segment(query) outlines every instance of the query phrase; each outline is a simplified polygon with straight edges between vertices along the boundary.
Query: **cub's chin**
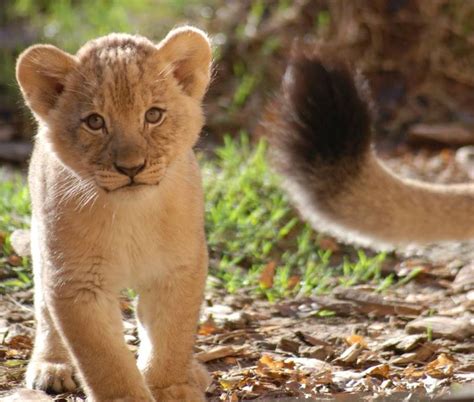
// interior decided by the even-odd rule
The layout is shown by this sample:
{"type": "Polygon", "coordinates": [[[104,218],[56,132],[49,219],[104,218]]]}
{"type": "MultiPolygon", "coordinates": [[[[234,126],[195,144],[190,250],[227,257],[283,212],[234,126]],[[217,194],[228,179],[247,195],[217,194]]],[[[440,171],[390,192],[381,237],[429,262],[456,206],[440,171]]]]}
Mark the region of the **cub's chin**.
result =
{"type": "Polygon", "coordinates": [[[156,188],[159,184],[159,182],[155,183],[146,183],[132,182],[119,188],[114,191],[121,192],[125,192],[130,193],[139,192],[144,190],[148,188],[156,188]]]}

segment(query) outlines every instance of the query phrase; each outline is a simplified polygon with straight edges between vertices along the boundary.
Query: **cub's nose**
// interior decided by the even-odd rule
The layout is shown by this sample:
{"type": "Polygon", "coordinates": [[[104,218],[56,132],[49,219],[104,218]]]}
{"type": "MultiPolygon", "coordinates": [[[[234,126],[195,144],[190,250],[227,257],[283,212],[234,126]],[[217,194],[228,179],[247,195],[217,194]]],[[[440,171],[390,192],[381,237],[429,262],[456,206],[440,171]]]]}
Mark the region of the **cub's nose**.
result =
{"type": "Polygon", "coordinates": [[[132,178],[142,171],[145,167],[145,163],[142,163],[137,165],[131,166],[127,166],[116,164],[114,164],[115,169],[119,172],[132,178]]]}

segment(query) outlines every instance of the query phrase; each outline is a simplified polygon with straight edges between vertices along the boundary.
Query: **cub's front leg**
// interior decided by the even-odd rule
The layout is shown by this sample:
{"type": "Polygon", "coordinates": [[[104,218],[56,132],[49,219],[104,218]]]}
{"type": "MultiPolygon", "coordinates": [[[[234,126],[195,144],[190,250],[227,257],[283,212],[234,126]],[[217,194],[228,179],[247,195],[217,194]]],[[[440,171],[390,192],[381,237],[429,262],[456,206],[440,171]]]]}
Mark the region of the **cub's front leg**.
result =
{"type": "Polygon", "coordinates": [[[43,264],[38,245],[38,238],[34,235],[37,229],[35,220],[33,218],[32,225],[32,242],[35,297],[34,303],[35,307],[36,331],[33,353],[28,366],[25,379],[27,387],[41,390],[52,393],[59,393],[73,391],[77,388],[78,384],[74,374],[73,362],[55,326],[50,313],[48,309],[44,298],[43,273],[43,264]]]}
{"type": "Polygon", "coordinates": [[[138,369],[133,355],[128,349],[124,341],[121,314],[115,291],[108,287],[106,277],[101,274],[101,269],[96,266],[88,269],[69,267],[58,269],[50,268],[48,273],[44,276],[45,290],[45,300],[55,325],[72,356],[90,401],[105,402],[118,401],[123,402],[154,401],[138,369]]]}
{"type": "Polygon", "coordinates": [[[27,387],[42,390],[51,393],[73,392],[77,387],[77,380],[73,377],[74,371],[72,361],[54,325],[50,314],[42,298],[41,288],[35,280],[35,301],[36,333],[34,347],[31,359],[26,374],[26,383],[27,387]]]}
{"type": "Polygon", "coordinates": [[[194,266],[176,266],[168,270],[166,276],[141,289],[139,293],[137,312],[139,323],[140,346],[138,364],[153,395],[157,401],[183,401],[196,402],[205,400],[204,392],[210,382],[210,378],[205,368],[192,358],[193,349],[199,314],[202,301],[207,271],[207,255],[203,249],[203,255],[194,266]]]}

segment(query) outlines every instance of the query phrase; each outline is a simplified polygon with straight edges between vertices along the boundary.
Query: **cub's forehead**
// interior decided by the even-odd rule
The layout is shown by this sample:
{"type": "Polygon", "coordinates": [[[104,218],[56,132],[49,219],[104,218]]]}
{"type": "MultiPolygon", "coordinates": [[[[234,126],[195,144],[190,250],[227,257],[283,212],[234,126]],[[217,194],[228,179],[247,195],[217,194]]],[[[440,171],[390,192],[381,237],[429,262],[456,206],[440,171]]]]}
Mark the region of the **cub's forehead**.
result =
{"type": "Polygon", "coordinates": [[[92,40],[88,42],[80,49],[76,55],[80,63],[85,64],[89,62],[94,62],[98,64],[106,65],[112,63],[131,63],[139,61],[143,61],[150,57],[156,51],[156,47],[151,41],[144,37],[136,35],[120,34],[109,34],[109,35],[92,40]]]}
{"type": "Polygon", "coordinates": [[[158,51],[154,44],[146,38],[140,36],[123,34],[111,34],[104,37],[93,40],[85,44],[76,55],[79,63],[77,74],[78,84],[87,86],[92,97],[100,99],[109,99],[118,103],[123,103],[124,98],[128,100],[128,104],[133,103],[137,95],[138,89],[147,93],[153,94],[159,85],[162,67],[160,67],[158,58],[153,57],[158,51]]]}

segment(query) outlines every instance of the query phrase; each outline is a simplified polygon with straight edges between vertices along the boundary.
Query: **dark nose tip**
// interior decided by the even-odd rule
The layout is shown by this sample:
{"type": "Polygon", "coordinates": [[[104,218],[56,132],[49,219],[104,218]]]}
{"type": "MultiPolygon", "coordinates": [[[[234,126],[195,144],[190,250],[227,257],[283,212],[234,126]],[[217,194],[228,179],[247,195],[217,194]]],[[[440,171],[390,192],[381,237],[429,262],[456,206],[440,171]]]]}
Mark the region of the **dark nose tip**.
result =
{"type": "Polygon", "coordinates": [[[141,163],[141,164],[133,166],[123,166],[116,164],[114,165],[117,171],[132,178],[142,171],[145,167],[145,163],[141,163]]]}

